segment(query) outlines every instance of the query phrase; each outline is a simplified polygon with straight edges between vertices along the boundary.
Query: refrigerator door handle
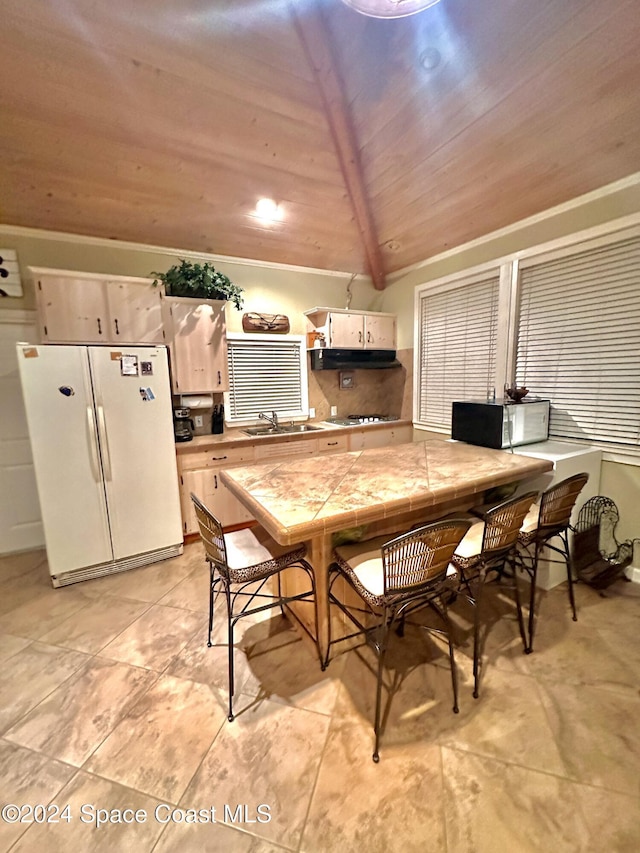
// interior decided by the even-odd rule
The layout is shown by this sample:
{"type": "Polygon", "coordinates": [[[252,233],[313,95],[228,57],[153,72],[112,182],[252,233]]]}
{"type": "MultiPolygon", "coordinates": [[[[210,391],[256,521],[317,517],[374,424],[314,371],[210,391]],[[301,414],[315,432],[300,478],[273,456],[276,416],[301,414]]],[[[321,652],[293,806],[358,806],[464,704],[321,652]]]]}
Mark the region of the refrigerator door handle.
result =
{"type": "Polygon", "coordinates": [[[96,483],[100,482],[100,469],[98,456],[97,441],[92,407],[88,406],[86,410],[87,417],[88,437],[88,441],[90,457],[90,465],[92,474],[96,483]]]}
{"type": "Polygon", "coordinates": [[[103,461],[103,467],[105,480],[110,481],[112,480],[112,472],[105,419],[103,406],[99,404],[97,407],[98,420],[101,443],[102,447],[103,461]]]}

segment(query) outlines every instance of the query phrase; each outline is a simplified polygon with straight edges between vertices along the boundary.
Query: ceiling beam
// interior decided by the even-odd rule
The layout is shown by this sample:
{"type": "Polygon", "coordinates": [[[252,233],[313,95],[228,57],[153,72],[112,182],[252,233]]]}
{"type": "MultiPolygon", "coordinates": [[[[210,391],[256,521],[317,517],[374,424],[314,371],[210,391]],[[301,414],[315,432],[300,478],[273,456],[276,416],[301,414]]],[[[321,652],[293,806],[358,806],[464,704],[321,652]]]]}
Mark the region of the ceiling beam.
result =
{"type": "Polygon", "coordinates": [[[364,249],[370,275],[376,288],[382,290],[385,286],[385,272],[376,231],[368,199],[359,152],[336,56],[332,47],[330,32],[315,1],[302,4],[290,4],[294,24],[318,85],[328,122],[364,249]]]}

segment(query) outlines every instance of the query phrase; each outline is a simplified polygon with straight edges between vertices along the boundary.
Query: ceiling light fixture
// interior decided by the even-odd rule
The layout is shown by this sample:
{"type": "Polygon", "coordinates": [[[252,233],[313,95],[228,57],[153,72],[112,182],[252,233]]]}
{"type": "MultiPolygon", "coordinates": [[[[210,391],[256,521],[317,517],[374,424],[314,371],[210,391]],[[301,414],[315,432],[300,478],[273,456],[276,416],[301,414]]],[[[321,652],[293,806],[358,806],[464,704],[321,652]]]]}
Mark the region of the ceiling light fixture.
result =
{"type": "Polygon", "coordinates": [[[440,0],[342,0],[343,3],[356,11],[368,16],[380,18],[397,18],[404,17],[418,13],[436,4],[440,0]]]}
{"type": "Polygon", "coordinates": [[[282,209],[274,200],[267,198],[262,198],[257,202],[254,215],[263,220],[269,222],[279,221],[283,219],[284,213],[282,209]]]}

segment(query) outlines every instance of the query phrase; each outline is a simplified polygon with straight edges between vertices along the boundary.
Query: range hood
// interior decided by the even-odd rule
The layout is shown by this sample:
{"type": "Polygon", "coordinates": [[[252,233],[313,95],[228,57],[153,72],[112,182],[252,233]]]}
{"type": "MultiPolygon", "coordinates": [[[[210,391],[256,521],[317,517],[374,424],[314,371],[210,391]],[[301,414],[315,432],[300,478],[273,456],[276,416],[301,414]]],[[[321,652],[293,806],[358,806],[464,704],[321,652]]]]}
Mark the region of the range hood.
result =
{"type": "Polygon", "coordinates": [[[401,367],[401,363],[396,359],[396,350],[356,349],[321,348],[310,350],[311,362],[311,370],[385,369],[401,367]]]}

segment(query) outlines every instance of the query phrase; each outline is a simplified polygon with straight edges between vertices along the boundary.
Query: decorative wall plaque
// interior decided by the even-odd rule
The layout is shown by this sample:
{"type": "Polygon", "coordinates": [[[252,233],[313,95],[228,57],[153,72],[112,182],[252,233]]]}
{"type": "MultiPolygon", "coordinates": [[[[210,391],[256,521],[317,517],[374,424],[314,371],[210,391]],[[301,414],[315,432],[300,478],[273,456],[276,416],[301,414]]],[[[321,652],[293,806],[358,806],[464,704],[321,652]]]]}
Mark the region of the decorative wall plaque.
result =
{"type": "Polygon", "coordinates": [[[251,312],[243,314],[242,323],[243,330],[246,332],[280,333],[285,334],[289,332],[290,328],[289,318],[285,315],[281,314],[266,314],[255,312],[251,312]]]}

